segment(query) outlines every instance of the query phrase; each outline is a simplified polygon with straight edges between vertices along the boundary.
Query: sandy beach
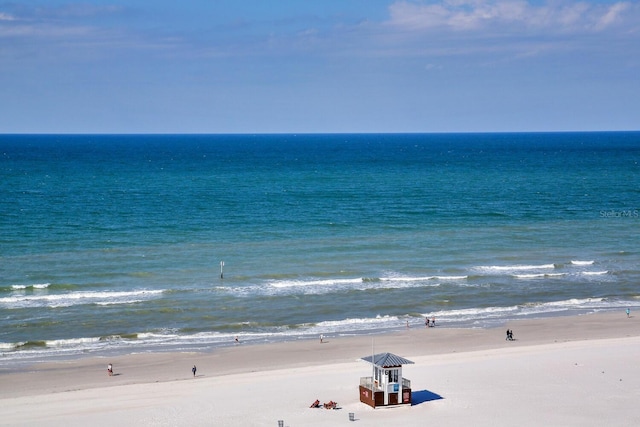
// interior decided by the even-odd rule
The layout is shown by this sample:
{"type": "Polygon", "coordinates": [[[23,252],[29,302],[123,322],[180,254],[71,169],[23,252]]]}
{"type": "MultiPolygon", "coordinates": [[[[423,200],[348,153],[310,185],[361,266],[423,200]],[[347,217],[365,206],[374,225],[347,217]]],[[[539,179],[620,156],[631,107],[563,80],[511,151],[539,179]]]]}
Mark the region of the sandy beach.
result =
{"type": "Polygon", "coordinates": [[[412,328],[386,335],[347,337],[326,336],[323,344],[316,340],[259,345],[240,344],[206,353],[174,353],[126,355],[110,358],[91,358],[33,365],[25,369],[0,371],[0,425],[77,426],[277,426],[280,419],[287,426],[391,425],[420,426],[435,424],[487,426],[503,425],[596,426],[618,424],[640,425],[640,363],[640,316],[627,317],[624,312],[516,321],[497,329],[412,328]],[[359,401],[358,387],[360,377],[371,376],[371,365],[359,359],[374,352],[391,352],[416,362],[403,368],[403,376],[412,382],[413,406],[373,409],[359,401]],[[336,401],[341,409],[331,410],[308,408],[316,398],[321,402],[336,401]],[[506,328],[514,330],[515,341],[505,341],[506,328]],[[107,363],[114,363],[114,376],[107,376],[107,363]],[[355,413],[355,422],[349,421],[349,413],[355,413]],[[197,365],[196,377],[190,370],[197,365]]]}

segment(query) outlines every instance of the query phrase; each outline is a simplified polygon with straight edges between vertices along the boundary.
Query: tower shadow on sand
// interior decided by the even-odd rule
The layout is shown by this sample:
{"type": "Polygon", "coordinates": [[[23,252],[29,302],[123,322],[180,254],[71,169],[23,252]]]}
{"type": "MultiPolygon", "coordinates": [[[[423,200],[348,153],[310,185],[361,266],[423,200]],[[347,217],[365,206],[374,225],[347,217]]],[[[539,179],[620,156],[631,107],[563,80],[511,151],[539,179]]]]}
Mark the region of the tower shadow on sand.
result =
{"type": "Polygon", "coordinates": [[[418,391],[412,392],[411,401],[412,406],[418,405],[427,402],[436,400],[445,399],[440,395],[428,390],[422,390],[418,391]]]}

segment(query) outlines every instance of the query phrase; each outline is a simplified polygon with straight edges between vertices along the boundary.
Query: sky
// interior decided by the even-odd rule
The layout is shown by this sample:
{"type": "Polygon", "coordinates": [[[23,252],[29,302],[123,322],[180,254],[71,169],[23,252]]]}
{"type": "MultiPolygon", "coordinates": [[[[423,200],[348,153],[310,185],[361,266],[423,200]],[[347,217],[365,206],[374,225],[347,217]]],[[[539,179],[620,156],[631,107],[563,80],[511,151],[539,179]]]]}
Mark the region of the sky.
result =
{"type": "Polygon", "coordinates": [[[331,133],[596,131],[640,129],[640,2],[595,0],[235,0],[19,0],[0,2],[0,133],[331,133]]]}

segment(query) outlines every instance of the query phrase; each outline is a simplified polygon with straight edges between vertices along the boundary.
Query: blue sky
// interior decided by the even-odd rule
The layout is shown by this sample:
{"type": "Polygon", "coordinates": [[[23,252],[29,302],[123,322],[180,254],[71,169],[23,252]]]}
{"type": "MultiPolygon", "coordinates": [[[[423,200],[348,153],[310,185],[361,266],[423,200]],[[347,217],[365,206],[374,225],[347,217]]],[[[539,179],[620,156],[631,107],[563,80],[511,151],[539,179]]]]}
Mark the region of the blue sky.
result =
{"type": "Polygon", "coordinates": [[[640,129],[640,3],[636,1],[554,0],[545,1],[521,0],[385,0],[188,0],[183,2],[163,0],[27,0],[0,2],[0,133],[250,133],[357,132],[446,132],[632,130],[640,129]]]}

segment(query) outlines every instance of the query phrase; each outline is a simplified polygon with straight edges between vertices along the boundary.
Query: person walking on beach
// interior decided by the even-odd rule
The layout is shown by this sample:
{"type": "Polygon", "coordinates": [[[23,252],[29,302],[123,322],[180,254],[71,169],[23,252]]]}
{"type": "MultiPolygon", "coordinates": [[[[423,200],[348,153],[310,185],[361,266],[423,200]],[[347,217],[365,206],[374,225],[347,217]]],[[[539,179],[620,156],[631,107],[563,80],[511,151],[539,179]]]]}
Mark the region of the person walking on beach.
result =
{"type": "Polygon", "coordinates": [[[110,363],[109,362],[107,369],[108,371],[108,375],[111,376],[113,375],[113,365],[110,363]]]}
{"type": "Polygon", "coordinates": [[[195,364],[192,369],[192,371],[194,378],[196,375],[196,373],[197,369],[195,364]]]}
{"type": "Polygon", "coordinates": [[[630,318],[630,308],[627,308],[626,311],[627,317],[630,318]]]}

